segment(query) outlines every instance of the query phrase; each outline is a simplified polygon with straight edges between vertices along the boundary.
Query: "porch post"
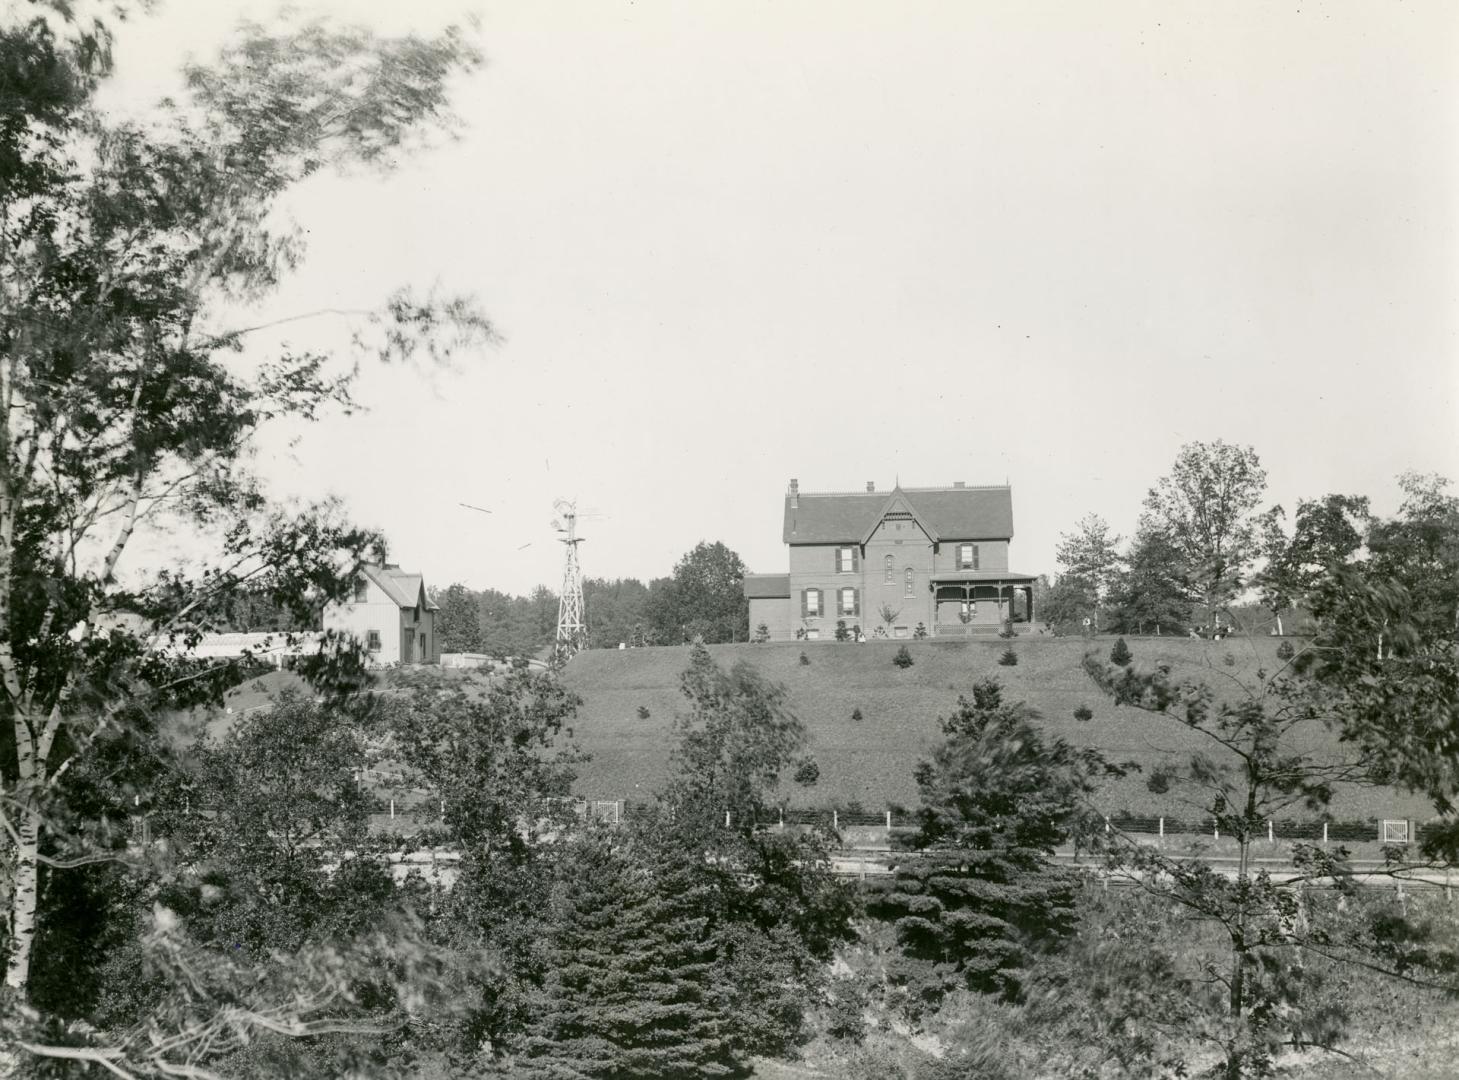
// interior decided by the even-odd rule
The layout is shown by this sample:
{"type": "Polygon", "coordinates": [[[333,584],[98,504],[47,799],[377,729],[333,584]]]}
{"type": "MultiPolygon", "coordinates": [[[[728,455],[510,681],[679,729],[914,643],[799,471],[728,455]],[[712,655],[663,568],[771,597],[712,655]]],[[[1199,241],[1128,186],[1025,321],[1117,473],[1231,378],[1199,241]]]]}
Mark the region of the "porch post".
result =
{"type": "Polygon", "coordinates": [[[1026,586],[1027,606],[1027,622],[1031,630],[1035,622],[1034,607],[1034,588],[1031,584],[1026,586]]]}

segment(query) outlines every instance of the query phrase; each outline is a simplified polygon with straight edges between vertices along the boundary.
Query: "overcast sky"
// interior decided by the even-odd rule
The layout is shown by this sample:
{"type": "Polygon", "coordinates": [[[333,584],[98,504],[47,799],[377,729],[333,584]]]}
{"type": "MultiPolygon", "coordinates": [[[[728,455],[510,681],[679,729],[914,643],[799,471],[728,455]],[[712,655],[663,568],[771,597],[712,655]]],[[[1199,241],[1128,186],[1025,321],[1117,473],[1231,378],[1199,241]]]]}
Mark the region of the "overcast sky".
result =
{"type": "MultiPolygon", "coordinates": [[[[294,195],[289,209],[309,230],[309,259],[264,314],[370,306],[405,283],[475,292],[505,339],[448,375],[368,371],[360,389],[370,413],[265,436],[262,466],[286,494],[340,494],[362,521],[386,530],[395,559],[439,587],[455,581],[518,592],[561,581],[561,552],[549,527],[555,497],[576,497],[585,510],[583,564],[590,576],[661,577],[699,539],[724,540],[756,571],[785,570],[780,501],[791,476],[807,491],[1010,481],[1014,488],[1016,570],[1052,573],[1057,535],[1092,510],[1128,535],[1143,497],[1186,441],[1222,439],[1255,446],[1269,474],[1271,503],[1338,491],[1371,495],[1380,512],[1396,508],[1395,474],[1409,468],[1459,477],[1459,228],[1459,5],[1452,3],[846,3],[521,2],[480,7],[485,68],[460,88],[461,140],[382,178],[320,179],[294,195]]],[[[122,35],[115,103],[134,107],[171,88],[166,75],[187,52],[206,55],[242,11],[265,18],[270,4],[173,1],[122,35]]],[[[325,6],[382,29],[436,28],[470,9],[433,0],[343,0],[325,6]]],[[[292,327],[294,342],[344,341],[344,327],[292,327]]]]}

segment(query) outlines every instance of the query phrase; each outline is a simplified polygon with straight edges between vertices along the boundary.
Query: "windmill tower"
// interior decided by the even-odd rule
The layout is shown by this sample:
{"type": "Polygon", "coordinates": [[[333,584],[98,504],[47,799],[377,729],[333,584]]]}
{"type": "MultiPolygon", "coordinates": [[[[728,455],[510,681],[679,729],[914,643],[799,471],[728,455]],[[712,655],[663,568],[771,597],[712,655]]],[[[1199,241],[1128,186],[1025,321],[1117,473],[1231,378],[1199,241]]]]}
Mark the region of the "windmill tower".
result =
{"type": "Polygon", "coordinates": [[[581,571],[577,548],[584,539],[576,535],[577,511],[575,502],[559,499],[553,504],[558,516],[553,520],[553,527],[563,535],[559,538],[566,548],[564,575],[560,598],[554,653],[557,662],[564,662],[586,646],[586,630],[581,571]]]}

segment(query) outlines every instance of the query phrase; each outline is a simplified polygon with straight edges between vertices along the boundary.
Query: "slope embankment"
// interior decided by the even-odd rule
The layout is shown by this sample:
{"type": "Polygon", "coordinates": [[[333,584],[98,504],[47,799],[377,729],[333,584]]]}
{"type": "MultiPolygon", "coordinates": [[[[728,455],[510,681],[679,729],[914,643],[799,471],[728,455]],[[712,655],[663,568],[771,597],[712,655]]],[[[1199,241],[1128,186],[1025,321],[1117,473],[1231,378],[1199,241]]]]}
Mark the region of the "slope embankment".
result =
{"type": "MultiPolygon", "coordinates": [[[[1114,640],[1028,637],[1013,642],[1017,666],[1000,665],[1008,641],[907,641],[914,665],[902,670],[891,662],[902,641],[710,646],[711,655],[724,667],[743,661],[786,688],[789,707],[804,722],[820,777],[813,787],[783,781],[782,792],[792,807],[916,806],[915,767],[940,740],[939,717],[949,714],[980,678],[994,676],[1004,684],[1006,701],[1025,701],[1040,714],[1044,728],[1076,745],[1098,748],[1113,762],[1132,762],[1141,769],[1107,784],[1099,798],[1106,813],[1199,818],[1207,808],[1180,791],[1152,792],[1146,782],[1153,766],[1201,750],[1219,757],[1222,751],[1202,735],[1169,718],[1115,705],[1098,691],[1081,668],[1086,651],[1107,655],[1114,640]],[[1083,722],[1073,713],[1083,705],[1093,713],[1083,722]]],[[[593,759],[579,767],[578,793],[592,799],[647,800],[668,776],[674,716],[685,708],[678,681],[690,658],[688,646],[581,652],[566,668],[563,679],[585,702],[573,726],[576,741],[593,759]]],[[[1221,698],[1233,700],[1257,685],[1256,672],[1280,667],[1275,639],[1229,639],[1219,642],[1154,637],[1128,640],[1138,666],[1169,662],[1177,673],[1203,678],[1221,698]]],[[[1354,786],[1341,789],[1324,815],[1296,806],[1285,815],[1292,818],[1429,818],[1434,811],[1425,799],[1390,789],[1354,786]]],[[[1313,722],[1298,734],[1298,748],[1324,760],[1355,753],[1321,725],[1313,722]]]]}

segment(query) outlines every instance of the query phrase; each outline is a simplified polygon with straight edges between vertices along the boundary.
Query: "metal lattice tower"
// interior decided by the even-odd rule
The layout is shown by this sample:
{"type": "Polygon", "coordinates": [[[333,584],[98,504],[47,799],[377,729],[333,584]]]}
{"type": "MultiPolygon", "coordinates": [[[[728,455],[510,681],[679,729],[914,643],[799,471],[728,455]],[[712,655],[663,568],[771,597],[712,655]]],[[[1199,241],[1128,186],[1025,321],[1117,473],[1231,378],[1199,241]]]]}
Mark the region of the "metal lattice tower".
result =
{"type": "Polygon", "coordinates": [[[576,535],[577,512],[575,503],[560,499],[554,505],[559,515],[553,526],[564,535],[559,539],[566,547],[565,569],[561,593],[554,651],[559,662],[563,662],[586,646],[586,630],[581,571],[577,548],[584,539],[576,535]]]}

